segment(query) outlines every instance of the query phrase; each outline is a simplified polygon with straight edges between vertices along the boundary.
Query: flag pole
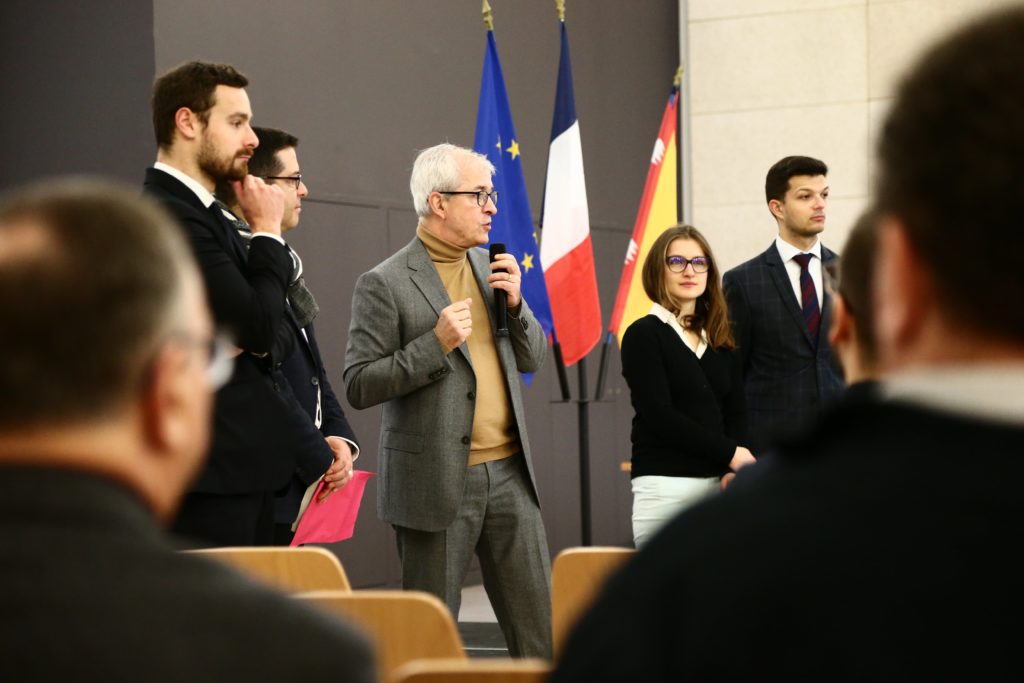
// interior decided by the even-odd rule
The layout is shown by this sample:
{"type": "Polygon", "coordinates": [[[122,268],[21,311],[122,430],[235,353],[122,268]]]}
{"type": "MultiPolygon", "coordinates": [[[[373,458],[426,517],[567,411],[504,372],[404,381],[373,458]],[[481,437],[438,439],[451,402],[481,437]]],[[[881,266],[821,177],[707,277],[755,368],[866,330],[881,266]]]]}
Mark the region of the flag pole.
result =
{"type": "Polygon", "coordinates": [[[587,384],[586,361],[585,357],[577,361],[579,398],[577,402],[578,410],[580,493],[581,519],[581,545],[585,547],[592,545],[591,498],[590,482],[589,425],[589,402],[587,384]]]}
{"type": "Polygon", "coordinates": [[[488,0],[483,0],[482,7],[482,14],[483,22],[488,31],[493,31],[493,12],[488,0]]]}
{"type": "MultiPolygon", "coordinates": [[[[571,399],[571,394],[568,381],[566,368],[560,344],[554,330],[551,335],[553,351],[555,356],[558,379],[563,403],[568,403],[571,399]]],[[[564,24],[565,16],[565,0],[555,0],[556,11],[560,22],[564,24]]],[[[541,213],[543,217],[543,209],[541,213]]]]}
{"type": "Polygon", "coordinates": [[[561,347],[553,330],[552,335],[552,346],[555,358],[558,379],[562,397],[561,402],[566,403],[571,400],[571,396],[567,376],[566,368],[561,347]]]}
{"type": "MultiPolygon", "coordinates": [[[[683,185],[683,176],[682,133],[683,129],[681,125],[682,108],[678,107],[677,113],[676,128],[677,132],[675,140],[676,144],[676,170],[677,174],[676,211],[676,223],[683,222],[684,210],[683,204],[684,200],[682,189],[683,185]]],[[[678,88],[681,96],[682,91],[681,84],[684,69],[681,64],[677,70],[673,83],[676,88],[678,88]]]]}
{"type": "Polygon", "coordinates": [[[594,399],[595,402],[601,402],[605,389],[605,381],[607,373],[608,359],[608,350],[614,337],[613,333],[609,331],[606,335],[605,341],[601,349],[601,353],[599,361],[599,367],[595,392],[594,399]]]}
{"type": "MultiPolygon", "coordinates": [[[[581,546],[592,546],[591,493],[590,485],[589,410],[590,400],[588,396],[586,362],[585,355],[577,361],[578,385],[577,413],[578,423],[578,449],[580,484],[581,536],[581,546]]],[[[560,386],[564,403],[570,401],[571,397],[562,350],[555,331],[551,335],[553,349],[556,361],[560,386]]],[[[555,7],[559,22],[562,26],[564,39],[565,7],[565,0],[554,0],[555,7]]]]}

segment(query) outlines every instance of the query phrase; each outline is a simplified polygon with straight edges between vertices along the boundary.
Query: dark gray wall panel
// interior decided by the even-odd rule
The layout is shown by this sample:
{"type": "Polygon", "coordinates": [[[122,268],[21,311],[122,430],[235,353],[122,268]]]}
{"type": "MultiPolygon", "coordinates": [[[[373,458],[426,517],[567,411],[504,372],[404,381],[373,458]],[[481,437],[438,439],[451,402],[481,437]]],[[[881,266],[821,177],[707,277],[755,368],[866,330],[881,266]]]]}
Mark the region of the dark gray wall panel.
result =
{"type": "Polygon", "coordinates": [[[6,0],[0,4],[0,143],[3,162],[0,166],[0,188],[47,176],[69,174],[97,174],[140,185],[143,169],[153,158],[152,131],[149,114],[149,88],[153,77],[154,61],[151,2],[73,1],[60,0],[6,0]]]}

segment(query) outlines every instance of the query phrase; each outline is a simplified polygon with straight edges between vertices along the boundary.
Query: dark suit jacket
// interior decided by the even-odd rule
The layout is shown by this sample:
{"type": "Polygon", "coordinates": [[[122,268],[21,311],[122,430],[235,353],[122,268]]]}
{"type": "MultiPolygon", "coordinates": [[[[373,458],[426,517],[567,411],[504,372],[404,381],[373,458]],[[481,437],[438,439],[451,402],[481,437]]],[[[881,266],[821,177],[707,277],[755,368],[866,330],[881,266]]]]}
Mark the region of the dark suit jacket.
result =
{"type": "Polygon", "coordinates": [[[809,434],[780,447],[775,465],[745,486],[732,487],[672,520],[611,583],[569,642],[560,670],[551,681],[888,680],[1017,680],[1020,676],[1019,619],[1024,607],[1017,540],[1023,526],[1024,426],[966,418],[902,403],[856,400],[833,409],[809,434]]]}
{"type": "MultiPolygon", "coordinates": [[[[320,437],[337,436],[359,443],[331,386],[317,343],[313,323],[305,328],[306,338],[302,336],[297,323],[289,310],[286,324],[293,329],[297,337],[296,350],[281,364],[281,370],[295,397],[311,423],[315,420],[318,387],[321,393],[321,411],[322,421],[319,433],[320,437]]],[[[328,451],[326,459],[322,454],[322,448],[309,452],[310,465],[304,469],[317,473],[313,480],[303,476],[301,472],[293,476],[285,495],[275,502],[275,523],[290,523],[295,519],[304,493],[309,484],[329,468],[333,461],[332,453],[328,451]]]]}
{"type": "Polygon", "coordinates": [[[0,471],[0,648],[0,680],[25,682],[76,681],[136,682],[145,680],[172,681],[308,681],[372,683],[375,679],[371,651],[363,636],[332,616],[316,612],[205,559],[177,552],[138,497],[120,484],[88,474],[66,470],[2,467],[0,471]]]}
{"type": "Polygon", "coordinates": [[[234,494],[281,490],[295,471],[297,458],[297,422],[275,384],[272,374],[273,357],[281,355],[279,336],[285,308],[285,293],[294,264],[285,246],[269,238],[254,239],[248,255],[239,237],[215,204],[208,210],[191,190],[167,173],[151,168],[146,171],[144,193],[158,200],[180,223],[192,247],[206,287],[207,298],[217,326],[234,334],[236,344],[246,351],[236,358],[233,378],[217,393],[214,409],[214,433],[208,462],[192,490],[203,493],[234,494]],[[254,353],[268,353],[266,358],[257,358],[254,353]]]}
{"type": "MultiPolygon", "coordinates": [[[[774,242],[764,253],[726,272],[723,281],[731,319],[743,370],[752,451],[756,455],[767,447],[776,434],[794,430],[806,424],[843,391],[842,374],[830,349],[827,335],[831,319],[832,297],[823,291],[821,310],[821,331],[815,346],[803,322],[801,304],[797,300],[784,265],[774,242]]],[[[823,266],[836,258],[836,254],[822,245],[823,266]]]]}

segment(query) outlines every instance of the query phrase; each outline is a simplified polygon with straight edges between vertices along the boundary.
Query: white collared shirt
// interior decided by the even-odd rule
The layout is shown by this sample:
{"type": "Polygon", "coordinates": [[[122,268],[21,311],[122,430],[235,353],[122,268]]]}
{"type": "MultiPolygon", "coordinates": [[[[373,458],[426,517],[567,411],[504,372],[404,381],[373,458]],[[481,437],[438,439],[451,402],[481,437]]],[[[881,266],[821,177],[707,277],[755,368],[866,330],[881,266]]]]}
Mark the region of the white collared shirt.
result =
{"type": "MultiPolygon", "coordinates": [[[[214,195],[195,179],[181,171],[165,163],[158,161],[154,163],[153,168],[161,171],[170,175],[179,181],[196,194],[201,203],[208,209],[214,203],[215,199],[214,195]]],[[[262,236],[269,237],[284,245],[285,243],[284,239],[280,236],[264,232],[257,232],[252,234],[254,238],[262,236]]],[[[222,213],[230,220],[235,220],[234,216],[222,210],[222,213]]]]}
{"type": "Polygon", "coordinates": [[[702,358],[708,346],[705,333],[702,329],[700,333],[698,344],[696,349],[692,348],[684,333],[683,328],[673,313],[659,304],[655,303],[652,307],[650,314],[654,315],[667,324],[674,330],[683,342],[698,358],[702,358]]]}
{"type": "Polygon", "coordinates": [[[981,419],[1024,426],[1024,363],[1002,363],[977,364],[913,370],[888,376],[882,386],[883,395],[888,399],[901,400],[945,412],[981,419]]]}
{"type": "Polygon", "coordinates": [[[157,161],[152,167],[170,175],[182,183],[197,195],[204,207],[208,208],[214,203],[215,199],[214,195],[199,182],[190,176],[179,170],[165,163],[157,161]]]}
{"type": "Polygon", "coordinates": [[[788,243],[777,235],[775,242],[776,247],[787,272],[798,306],[802,306],[802,290],[800,284],[800,265],[792,258],[798,254],[809,253],[814,257],[808,265],[808,270],[813,281],[820,310],[823,306],[823,299],[822,295],[823,289],[821,246],[820,240],[816,240],[811,249],[806,252],[788,243]]]}

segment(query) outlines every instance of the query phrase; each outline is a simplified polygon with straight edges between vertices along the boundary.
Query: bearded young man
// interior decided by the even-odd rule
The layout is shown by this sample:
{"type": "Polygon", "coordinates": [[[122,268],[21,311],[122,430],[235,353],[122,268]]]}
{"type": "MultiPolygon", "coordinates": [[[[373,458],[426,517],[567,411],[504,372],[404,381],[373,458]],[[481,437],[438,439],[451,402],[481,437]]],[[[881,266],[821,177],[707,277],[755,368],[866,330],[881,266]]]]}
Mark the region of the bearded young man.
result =
{"type": "Polygon", "coordinates": [[[208,303],[218,327],[231,334],[238,348],[234,376],[215,398],[213,439],[208,463],[184,500],[173,530],[208,545],[260,545],[272,542],[274,492],[285,488],[296,469],[298,453],[311,427],[307,416],[275,379],[276,368],[292,351],[291,339],[281,332],[294,263],[281,236],[284,201],[281,189],[248,174],[248,162],[259,142],[251,127],[252,113],[245,87],[249,80],[231,66],[194,61],[180,65],[155,80],[152,100],[153,122],[158,149],[156,164],[146,172],[144,192],[159,201],[177,220],[187,236],[203,278],[208,303]],[[248,250],[213,195],[217,181],[229,181],[254,236],[248,250]]]}

